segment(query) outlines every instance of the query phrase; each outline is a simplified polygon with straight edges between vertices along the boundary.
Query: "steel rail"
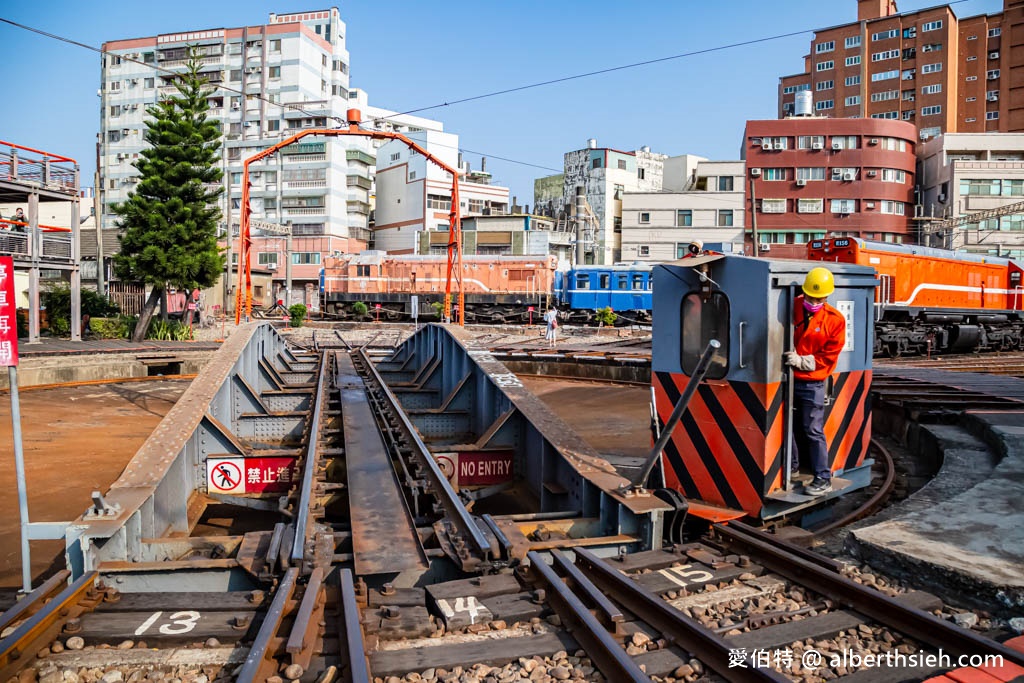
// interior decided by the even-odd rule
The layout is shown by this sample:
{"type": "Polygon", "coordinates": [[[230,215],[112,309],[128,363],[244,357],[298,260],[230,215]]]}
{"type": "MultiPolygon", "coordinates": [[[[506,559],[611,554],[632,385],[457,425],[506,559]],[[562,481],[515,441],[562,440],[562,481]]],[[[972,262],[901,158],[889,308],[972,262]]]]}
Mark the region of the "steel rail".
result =
{"type": "Polygon", "coordinates": [[[580,599],[543,559],[537,551],[530,551],[527,556],[530,562],[530,577],[547,591],[546,598],[552,605],[564,624],[607,680],[617,682],[652,683],[646,674],[587,608],[580,599]]]}
{"type": "Polygon", "coordinates": [[[9,609],[0,615],[0,632],[5,629],[23,616],[27,616],[35,610],[43,606],[44,602],[61,589],[62,584],[66,583],[72,572],[66,569],[58,572],[35,589],[27,596],[17,602],[9,609]]]}
{"type": "Polygon", "coordinates": [[[265,673],[261,670],[270,662],[267,658],[273,641],[277,637],[289,603],[294,593],[299,570],[297,567],[291,567],[286,572],[275,593],[274,598],[269,607],[262,624],[251,646],[244,663],[235,680],[240,683],[247,683],[265,680],[265,673]]]}
{"type": "Polygon", "coordinates": [[[592,606],[597,610],[609,626],[616,628],[624,621],[624,616],[621,610],[584,575],[577,566],[567,559],[565,555],[558,549],[551,552],[555,572],[575,584],[577,590],[583,592],[592,606]]]}
{"type": "MultiPolygon", "coordinates": [[[[6,638],[0,641],[0,668],[9,666],[17,659],[23,657],[34,657],[36,653],[30,651],[32,642],[44,635],[46,631],[54,627],[60,620],[68,617],[70,608],[80,600],[84,594],[93,588],[98,574],[94,571],[85,574],[61,592],[38,611],[22,623],[6,638]]],[[[31,593],[28,599],[36,602],[45,596],[41,591],[48,586],[49,581],[31,593]]]]}
{"type": "Polygon", "coordinates": [[[340,615],[339,626],[341,632],[338,644],[346,650],[343,654],[346,659],[347,683],[370,683],[372,679],[370,675],[360,619],[360,612],[353,581],[353,576],[350,569],[344,568],[339,571],[340,595],[340,615]]]}
{"type": "Polygon", "coordinates": [[[304,461],[302,484],[300,490],[300,498],[297,505],[295,523],[295,531],[291,553],[291,561],[300,563],[304,560],[306,544],[309,539],[310,509],[312,502],[312,489],[318,463],[317,453],[318,449],[321,415],[324,398],[328,364],[328,352],[324,351],[321,356],[321,363],[317,386],[316,399],[311,414],[308,444],[304,461]]]}
{"type": "Polygon", "coordinates": [[[575,548],[576,564],[601,590],[641,620],[661,632],[663,637],[696,656],[706,665],[727,680],[742,683],[788,683],[788,678],[770,669],[757,668],[750,655],[739,659],[725,639],[684,614],[659,597],[616,569],[585,548],[575,548]]]}
{"type": "Polygon", "coordinates": [[[435,460],[396,398],[387,386],[366,354],[364,348],[359,348],[358,352],[373,381],[377,385],[413,446],[413,451],[423,466],[430,483],[432,492],[439,500],[459,532],[468,539],[485,560],[493,551],[490,543],[482,531],[477,525],[435,460]]]}
{"type": "Polygon", "coordinates": [[[1017,651],[936,617],[928,612],[904,605],[884,594],[788,552],[764,537],[768,535],[752,529],[748,530],[716,523],[712,528],[722,537],[756,555],[758,563],[766,568],[908,636],[956,654],[976,655],[989,654],[1002,656],[1004,661],[1024,666],[1024,652],[1017,651]]]}
{"type": "Polygon", "coordinates": [[[733,521],[729,527],[748,534],[759,534],[763,542],[770,544],[781,552],[803,559],[832,572],[839,573],[843,566],[837,561],[771,534],[764,533],[759,530],[740,521],[733,521]]]}
{"type": "Polygon", "coordinates": [[[891,453],[878,440],[871,438],[871,445],[882,457],[886,470],[885,479],[876,492],[866,502],[850,513],[842,517],[812,531],[814,536],[821,536],[833,530],[847,525],[869,514],[891,494],[895,481],[895,467],[891,453]]]}

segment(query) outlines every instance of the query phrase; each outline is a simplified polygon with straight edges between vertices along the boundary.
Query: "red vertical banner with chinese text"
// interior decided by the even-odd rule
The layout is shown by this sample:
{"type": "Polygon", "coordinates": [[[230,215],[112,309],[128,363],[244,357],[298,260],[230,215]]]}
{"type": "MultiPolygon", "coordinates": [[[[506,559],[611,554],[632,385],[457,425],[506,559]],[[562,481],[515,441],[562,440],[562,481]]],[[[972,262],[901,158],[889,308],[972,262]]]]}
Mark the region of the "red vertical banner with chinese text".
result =
{"type": "Polygon", "coordinates": [[[0,367],[16,366],[18,362],[17,331],[17,305],[15,295],[13,258],[9,256],[0,256],[0,367]]]}

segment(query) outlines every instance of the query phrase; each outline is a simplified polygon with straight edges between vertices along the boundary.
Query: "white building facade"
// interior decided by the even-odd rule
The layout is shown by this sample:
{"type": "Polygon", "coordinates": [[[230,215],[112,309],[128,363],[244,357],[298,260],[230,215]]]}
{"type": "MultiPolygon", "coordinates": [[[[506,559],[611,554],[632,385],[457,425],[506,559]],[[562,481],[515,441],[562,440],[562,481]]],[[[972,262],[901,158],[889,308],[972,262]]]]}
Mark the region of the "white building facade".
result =
{"type": "Polygon", "coordinates": [[[699,161],[694,165],[692,156],[686,155],[689,162],[677,165],[666,160],[666,169],[678,169],[685,174],[685,183],[673,174],[665,175],[665,184],[686,188],[682,191],[640,192],[625,192],[622,196],[622,242],[621,261],[669,261],[684,257],[689,242],[700,240],[708,246],[721,245],[724,250],[743,253],[745,191],[744,193],[744,161],[699,161]]]}
{"type": "MultiPolygon", "coordinates": [[[[419,243],[418,233],[424,231],[448,231],[451,206],[451,175],[399,141],[388,141],[377,150],[376,200],[373,242],[375,249],[395,254],[415,254],[419,243]]],[[[480,182],[469,182],[464,178],[484,178],[487,173],[472,173],[466,164],[460,170],[460,216],[506,214],[509,210],[509,188],[480,182]]],[[[410,132],[408,137],[451,168],[459,169],[458,135],[433,130],[410,132]]]]}
{"type": "MultiPolygon", "coordinates": [[[[1024,133],[946,133],[922,144],[918,154],[919,212],[924,217],[953,218],[1024,202],[1024,133]]],[[[1018,258],[1024,257],[1024,210],[986,219],[949,230],[928,221],[921,221],[923,228],[921,243],[983,254],[994,254],[1018,258]]]]}

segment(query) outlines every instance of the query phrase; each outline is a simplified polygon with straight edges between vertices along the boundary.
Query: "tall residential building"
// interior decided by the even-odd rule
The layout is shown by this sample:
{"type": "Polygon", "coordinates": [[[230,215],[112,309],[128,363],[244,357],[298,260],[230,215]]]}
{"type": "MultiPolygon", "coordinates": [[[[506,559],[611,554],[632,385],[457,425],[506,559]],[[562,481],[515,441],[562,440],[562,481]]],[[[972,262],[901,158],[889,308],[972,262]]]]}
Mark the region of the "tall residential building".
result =
{"type": "Polygon", "coordinates": [[[1003,132],[1024,130],[1024,101],[1017,94],[1024,81],[1024,0],[1004,0],[1003,12],[958,18],[950,5],[940,5],[912,12],[898,13],[895,0],[858,0],[858,21],[818,30],[804,59],[804,72],[780,78],[778,106],[780,118],[793,112],[795,93],[808,90],[813,94],[816,115],[838,118],[871,118],[903,120],[914,124],[922,140],[947,132],[1003,132]]]}
{"type": "Polygon", "coordinates": [[[595,139],[589,139],[587,148],[566,153],[564,157],[564,173],[535,181],[535,212],[558,219],[561,223],[570,222],[575,214],[575,200],[577,188],[582,187],[596,226],[593,236],[586,236],[586,262],[600,265],[613,264],[622,258],[621,232],[622,228],[622,193],[629,191],[658,191],[662,189],[665,155],[651,152],[649,147],[630,152],[598,147],[595,139]],[[561,201],[552,193],[559,176],[562,182],[561,201]]]}
{"type": "MultiPolygon", "coordinates": [[[[892,242],[913,241],[916,132],[910,123],[867,119],[831,119],[822,117],[802,116],[776,120],[747,121],[744,137],[747,185],[746,226],[756,227],[761,251],[771,250],[771,256],[803,257],[807,241],[829,234],[892,242]],[[753,202],[750,201],[750,180],[753,179],[753,202]]],[[[748,252],[753,248],[752,234],[747,232],[748,252]]]]}
{"type": "Polygon", "coordinates": [[[1000,134],[947,134],[921,144],[918,156],[918,183],[923,217],[935,217],[937,221],[922,221],[921,243],[983,254],[994,254],[1016,258],[1024,258],[1024,211],[987,216],[973,222],[946,228],[940,219],[965,216],[978,212],[985,212],[1024,202],[1024,133],[1000,134]]]}
{"type": "MultiPolygon", "coordinates": [[[[146,108],[175,93],[174,75],[183,72],[189,46],[196,46],[202,53],[202,73],[212,86],[209,116],[219,121],[225,134],[222,158],[225,191],[221,205],[224,225],[231,225],[236,249],[239,227],[243,160],[307,128],[333,128],[345,123],[349,107],[361,108],[365,127],[404,132],[440,128],[438,123],[369,106],[365,92],[350,88],[346,28],[336,7],[326,10],[270,15],[267,25],[209,29],[106,42],[102,65],[100,170],[104,228],[114,227],[110,205],[125,200],[138,178],[132,164],[144,147],[146,108]]],[[[309,291],[317,281],[323,255],[360,250],[369,244],[377,142],[359,136],[309,137],[250,167],[252,220],[289,227],[294,235],[290,265],[294,288],[290,301],[311,303],[309,291]]],[[[272,270],[278,290],[285,282],[285,239],[254,229],[254,265],[272,270]]]]}
{"type": "Polygon", "coordinates": [[[700,239],[709,248],[742,252],[744,243],[745,165],[744,161],[717,161],[697,160],[691,171],[689,163],[678,165],[679,173],[675,172],[677,158],[691,163],[700,158],[687,155],[665,159],[664,192],[624,192],[622,200],[622,261],[665,261],[683,258],[691,241],[700,239]],[[678,190],[667,191],[669,187],[678,187],[678,190]]]}
{"type": "MultiPolygon", "coordinates": [[[[438,166],[399,141],[389,141],[378,148],[375,219],[373,230],[374,248],[396,254],[415,254],[419,240],[418,233],[424,231],[448,232],[451,206],[451,176],[438,166]]],[[[474,172],[462,161],[458,151],[458,135],[433,130],[408,133],[410,138],[447,165],[459,171],[460,216],[505,214],[509,212],[509,188],[490,184],[490,177],[485,168],[474,172]]]]}

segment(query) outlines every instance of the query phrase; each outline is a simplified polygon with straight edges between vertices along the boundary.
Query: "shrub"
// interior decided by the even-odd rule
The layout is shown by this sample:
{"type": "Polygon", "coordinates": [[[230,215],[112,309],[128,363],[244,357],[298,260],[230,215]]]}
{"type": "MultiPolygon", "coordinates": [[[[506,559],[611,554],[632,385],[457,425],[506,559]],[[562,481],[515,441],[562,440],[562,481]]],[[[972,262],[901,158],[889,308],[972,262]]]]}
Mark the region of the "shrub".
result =
{"type": "Polygon", "coordinates": [[[130,316],[121,316],[106,318],[91,318],[89,326],[93,334],[99,338],[108,339],[128,338],[134,326],[134,319],[130,316]]]}
{"type": "Polygon", "coordinates": [[[157,318],[152,320],[148,331],[147,338],[165,341],[185,341],[193,339],[193,330],[182,322],[174,320],[165,320],[157,318]]]}
{"type": "Polygon", "coordinates": [[[603,307],[605,308],[598,309],[595,316],[596,320],[603,325],[608,326],[612,326],[618,317],[611,307],[603,307]]]}
{"type": "Polygon", "coordinates": [[[356,301],[352,306],[353,313],[357,316],[365,316],[368,312],[368,307],[364,302],[356,301]]]}
{"type": "MultiPolygon", "coordinates": [[[[55,285],[43,294],[51,334],[57,336],[66,336],[70,334],[71,321],[71,287],[63,282],[55,285]]],[[[102,318],[119,314],[120,310],[117,305],[93,290],[82,288],[81,293],[81,314],[93,318],[102,318]]]]}
{"type": "Polygon", "coordinates": [[[434,310],[435,316],[439,319],[441,319],[443,312],[443,303],[436,301],[430,304],[432,309],[434,310]]]}
{"type": "Polygon", "coordinates": [[[290,306],[288,310],[290,317],[290,323],[292,327],[301,327],[309,309],[303,304],[297,303],[290,306]]]}

